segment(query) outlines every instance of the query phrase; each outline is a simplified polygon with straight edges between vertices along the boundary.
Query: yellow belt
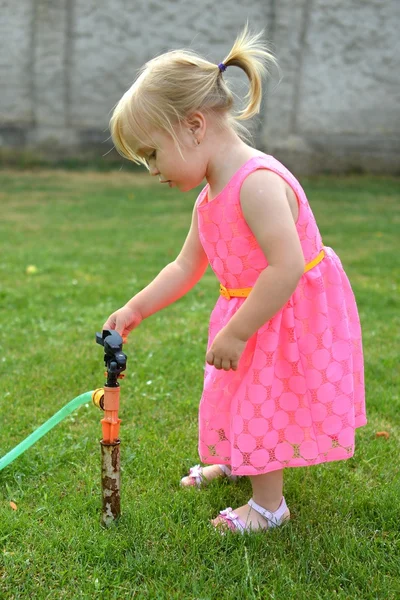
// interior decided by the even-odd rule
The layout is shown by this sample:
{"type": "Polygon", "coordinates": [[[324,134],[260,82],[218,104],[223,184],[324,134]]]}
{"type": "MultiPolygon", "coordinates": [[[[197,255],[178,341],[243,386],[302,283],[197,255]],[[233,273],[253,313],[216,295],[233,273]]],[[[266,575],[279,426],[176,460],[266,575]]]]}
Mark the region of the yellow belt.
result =
{"type": "MultiPolygon", "coordinates": [[[[220,283],[220,294],[228,300],[232,297],[247,297],[250,293],[253,287],[233,289],[228,289],[220,283]]],[[[305,265],[304,272],[305,273],[307,272],[322,261],[325,255],[324,250],[321,250],[317,257],[305,265]]]]}

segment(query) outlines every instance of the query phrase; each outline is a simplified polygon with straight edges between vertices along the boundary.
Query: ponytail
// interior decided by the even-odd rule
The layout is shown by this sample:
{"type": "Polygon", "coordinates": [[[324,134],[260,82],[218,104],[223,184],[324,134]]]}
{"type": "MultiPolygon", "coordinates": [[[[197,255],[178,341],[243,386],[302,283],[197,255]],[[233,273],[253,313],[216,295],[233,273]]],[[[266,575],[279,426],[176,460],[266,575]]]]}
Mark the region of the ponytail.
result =
{"type": "Polygon", "coordinates": [[[270,51],[266,43],[259,40],[263,37],[263,32],[256,34],[249,33],[248,22],[237,38],[231,50],[222,63],[227,67],[232,66],[236,66],[242,69],[246,74],[250,83],[250,89],[244,98],[249,99],[248,104],[245,109],[238,113],[234,118],[238,120],[247,120],[259,113],[262,97],[262,81],[264,76],[269,73],[269,66],[273,65],[277,66],[277,61],[270,51]]]}

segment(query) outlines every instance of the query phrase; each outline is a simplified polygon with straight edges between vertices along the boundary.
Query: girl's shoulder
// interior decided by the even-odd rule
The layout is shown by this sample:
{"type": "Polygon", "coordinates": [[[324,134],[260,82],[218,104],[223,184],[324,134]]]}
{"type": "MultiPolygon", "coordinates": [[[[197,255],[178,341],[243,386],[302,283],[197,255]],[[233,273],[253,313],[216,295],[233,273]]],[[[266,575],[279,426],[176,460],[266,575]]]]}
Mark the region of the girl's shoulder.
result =
{"type": "MultiPolygon", "coordinates": [[[[239,179],[244,179],[251,173],[259,169],[265,169],[275,173],[284,179],[299,186],[301,185],[290,170],[282,163],[278,159],[271,155],[269,155],[258,150],[255,155],[251,157],[247,163],[243,167],[243,173],[244,177],[239,179]]],[[[240,173],[241,169],[239,169],[238,174],[240,173]]]]}
{"type": "MultiPolygon", "coordinates": [[[[277,159],[273,156],[257,150],[257,153],[247,161],[243,167],[237,171],[235,179],[235,184],[239,192],[245,180],[253,173],[259,170],[264,169],[284,180],[287,190],[295,194],[300,202],[305,202],[307,201],[305,193],[301,185],[297,179],[289,169],[277,159]]],[[[270,180],[273,181],[274,177],[270,177],[270,180]]]]}
{"type": "Polygon", "coordinates": [[[204,207],[212,203],[218,204],[222,199],[226,199],[227,192],[232,200],[235,198],[239,201],[240,191],[245,180],[254,172],[263,169],[275,174],[285,181],[289,189],[292,190],[300,202],[306,200],[304,192],[300,184],[292,173],[276,158],[261,151],[255,150],[253,155],[248,158],[235,172],[222,190],[213,198],[209,199],[209,185],[207,184],[203,187],[196,201],[197,207],[204,207]]]}

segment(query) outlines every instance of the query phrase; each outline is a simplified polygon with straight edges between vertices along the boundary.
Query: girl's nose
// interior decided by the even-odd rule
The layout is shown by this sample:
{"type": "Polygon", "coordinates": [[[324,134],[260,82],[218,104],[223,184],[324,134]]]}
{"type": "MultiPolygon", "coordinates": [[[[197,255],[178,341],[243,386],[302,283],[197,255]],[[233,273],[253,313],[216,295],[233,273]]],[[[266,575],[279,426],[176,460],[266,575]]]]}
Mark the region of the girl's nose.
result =
{"type": "Polygon", "coordinates": [[[150,174],[153,176],[156,176],[160,174],[160,173],[156,166],[154,164],[149,167],[150,174]]]}

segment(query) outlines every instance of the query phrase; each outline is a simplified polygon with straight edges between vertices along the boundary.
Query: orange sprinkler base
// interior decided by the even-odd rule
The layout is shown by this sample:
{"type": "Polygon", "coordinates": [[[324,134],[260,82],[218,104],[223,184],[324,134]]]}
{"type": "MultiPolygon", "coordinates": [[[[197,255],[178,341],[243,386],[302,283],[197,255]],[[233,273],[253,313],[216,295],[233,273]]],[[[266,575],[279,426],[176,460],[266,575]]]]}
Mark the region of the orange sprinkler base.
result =
{"type": "Polygon", "coordinates": [[[104,416],[101,422],[102,426],[103,440],[104,443],[115,443],[119,438],[119,432],[121,420],[118,418],[120,391],[120,386],[116,387],[104,387],[104,416]]]}
{"type": "Polygon", "coordinates": [[[121,420],[115,416],[118,414],[117,412],[107,415],[107,410],[105,416],[101,421],[102,426],[103,442],[107,444],[114,443],[119,439],[119,432],[121,420]]]}

